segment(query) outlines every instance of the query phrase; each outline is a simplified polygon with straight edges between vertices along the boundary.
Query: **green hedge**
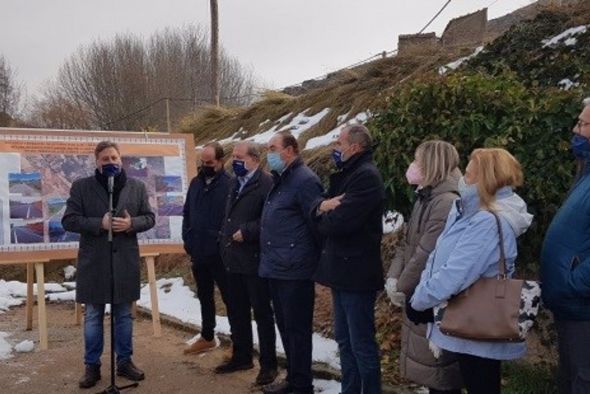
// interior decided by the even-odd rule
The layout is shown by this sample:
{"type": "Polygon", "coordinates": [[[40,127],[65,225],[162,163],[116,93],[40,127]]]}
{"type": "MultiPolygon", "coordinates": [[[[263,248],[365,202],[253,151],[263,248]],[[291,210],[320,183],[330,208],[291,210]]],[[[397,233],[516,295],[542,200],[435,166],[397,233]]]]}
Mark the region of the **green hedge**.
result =
{"type": "Polygon", "coordinates": [[[369,126],[379,142],[376,152],[376,158],[386,184],[389,207],[408,215],[414,199],[413,188],[408,185],[405,178],[405,171],[412,160],[416,147],[422,142],[429,139],[440,139],[453,143],[459,151],[461,158],[461,168],[464,169],[471,151],[480,147],[504,147],[517,157],[523,166],[525,177],[525,184],[518,192],[529,205],[529,211],[536,217],[529,231],[520,240],[520,268],[530,272],[535,272],[544,233],[551,219],[560,205],[571,183],[575,168],[575,162],[569,148],[572,127],[581,107],[582,94],[578,91],[564,91],[554,88],[528,87],[517,79],[515,73],[492,76],[482,73],[465,74],[458,73],[447,76],[431,76],[409,84],[390,99],[387,110],[375,115],[369,126]]]}
{"type": "Polygon", "coordinates": [[[576,45],[569,46],[562,44],[552,47],[543,47],[542,40],[552,37],[580,23],[572,20],[571,16],[563,12],[555,11],[543,11],[533,20],[528,22],[515,24],[509,31],[485,47],[484,51],[467,63],[466,68],[470,70],[482,71],[492,75],[501,75],[507,70],[514,72],[528,86],[542,86],[557,87],[558,82],[565,78],[582,84],[590,82],[590,52],[587,48],[590,43],[590,28],[584,33],[576,35],[576,45]]]}

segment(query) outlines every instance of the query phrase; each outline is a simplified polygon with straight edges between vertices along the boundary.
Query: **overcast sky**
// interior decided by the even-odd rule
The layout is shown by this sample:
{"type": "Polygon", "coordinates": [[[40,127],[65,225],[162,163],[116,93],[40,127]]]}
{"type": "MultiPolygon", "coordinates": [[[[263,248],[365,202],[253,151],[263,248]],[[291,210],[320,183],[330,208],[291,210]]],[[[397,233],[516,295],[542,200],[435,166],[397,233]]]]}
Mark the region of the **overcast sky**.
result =
{"type": "MultiPolygon", "coordinates": [[[[279,88],[321,75],[354,63],[382,51],[396,48],[398,35],[418,32],[444,4],[447,0],[219,0],[221,44],[228,52],[254,71],[264,87],[279,88]]],[[[153,32],[164,28],[195,24],[209,28],[209,0],[1,0],[0,15],[0,52],[17,72],[19,80],[23,82],[29,94],[35,94],[43,82],[54,78],[62,62],[80,47],[98,39],[107,40],[119,33],[131,33],[147,37],[153,32]]],[[[427,31],[435,31],[439,36],[450,19],[489,6],[489,19],[494,18],[531,3],[531,0],[453,0],[427,31]]]]}

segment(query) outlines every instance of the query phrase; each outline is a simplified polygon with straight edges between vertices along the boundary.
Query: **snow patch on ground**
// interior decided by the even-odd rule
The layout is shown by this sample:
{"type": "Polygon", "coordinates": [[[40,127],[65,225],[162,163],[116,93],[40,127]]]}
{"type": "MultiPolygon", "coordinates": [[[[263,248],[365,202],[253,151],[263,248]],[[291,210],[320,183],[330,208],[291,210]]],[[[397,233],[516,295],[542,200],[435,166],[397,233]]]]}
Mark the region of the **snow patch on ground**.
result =
{"type": "MultiPolygon", "coordinates": [[[[189,287],[185,285],[183,278],[172,278],[168,279],[161,279],[157,281],[159,307],[161,313],[175,318],[185,323],[201,326],[201,311],[200,304],[195,294],[189,287]]],[[[312,357],[314,361],[326,363],[332,367],[339,369],[340,365],[337,343],[314,332],[313,337],[313,352],[312,357]]],[[[151,298],[148,284],[144,285],[141,290],[140,299],[137,304],[142,307],[151,310],[151,298]]],[[[231,333],[228,319],[224,316],[216,316],[216,332],[227,335],[231,333]]],[[[277,351],[284,354],[284,349],[280,340],[280,335],[276,326],[275,328],[277,335],[277,351]]],[[[259,341],[255,321],[252,322],[254,344],[258,345],[259,341]]]]}
{"type": "Polygon", "coordinates": [[[314,391],[319,392],[323,394],[339,394],[341,391],[341,385],[339,381],[333,380],[329,380],[315,379],[313,382],[314,387],[314,391]]]}
{"type": "Polygon", "coordinates": [[[12,357],[12,346],[8,343],[6,339],[11,334],[4,332],[0,332],[0,360],[3,360],[8,359],[12,357]]]}
{"type": "Polygon", "coordinates": [[[56,302],[74,302],[75,300],[76,292],[75,290],[71,290],[69,291],[49,294],[48,297],[49,301],[56,302]]]}
{"type": "Polygon", "coordinates": [[[24,340],[16,345],[14,348],[17,352],[21,353],[32,352],[34,349],[34,342],[30,340],[24,340]]]}
{"type": "Polygon", "coordinates": [[[72,280],[74,277],[76,273],[76,267],[75,267],[72,265],[68,265],[63,269],[64,271],[64,276],[67,281],[72,280]]]}
{"type": "Polygon", "coordinates": [[[288,124],[283,124],[288,118],[292,116],[292,113],[288,113],[277,120],[273,122],[268,119],[260,123],[259,127],[270,123],[274,124],[271,127],[247,138],[242,138],[249,132],[241,128],[231,136],[217,141],[221,144],[235,143],[241,141],[251,141],[260,144],[266,144],[278,131],[289,131],[297,138],[304,132],[316,125],[330,112],[330,108],[325,108],[321,111],[313,115],[308,115],[309,108],[294,116],[288,124]]]}
{"type": "Polygon", "coordinates": [[[292,114],[287,114],[276,121],[274,126],[267,130],[246,139],[246,140],[261,144],[266,144],[278,131],[289,131],[296,139],[303,133],[317,124],[330,112],[330,108],[325,108],[321,111],[313,115],[308,115],[309,108],[294,116],[288,124],[282,126],[282,123],[292,114]]]}
{"type": "Polygon", "coordinates": [[[580,85],[579,84],[578,82],[574,82],[568,78],[565,78],[558,82],[557,85],[563,90],[568,90],[572,88],[572,87],[576,87],[580,85]]]}
{"type": "Polygon", "coordinates": [[[10,307],[20,305],[24,302],[24,300],[15,298],[7,282],[3,280],[0,280],[0,313],[3,313],[3,311],[7,311],[10,307]]]}
{"type": "Polygon", "coordinates": [[[553,48],[557,46],[562,43],[567,46],[573,46],[577,44],[577,40],[575,36],[586,32],[588,25],[582,25],[576,27],[570,28],[555,36],[547,39],[542,40],[543,48],[549,47],[553,48]]]}
{"type": "Polygon", "coordinates": [[[371,115],[369,111],[359,113],[344,123],[342,123],[348,114],[338,116],[337,122],[338,126],[324,135],[312,138],[308,140],[304,149],[304,150],[313,149],[321,146],[325,146],[330,144],[337,139],[342,129],[346,126],[356,124],[364,124],[369,119],[371,115]]]}
{"type": "MultiPolygon", "coordinates": [[[[201,316],[200,304],[195,294],[184,282],[182,278],[171,278],[157,280],[159,304],[161,313],[175,318],[183,322],[199,326],[201,325],[201,316]]],[[[312,357],[314,361],[324,363],[336,369],[340,369],[340,363],[337,343],[333,340],[314,333],[312,338],[313,342],[313,350],[312,357]]],[[[4,305],[5,311],[11,306],[22,304],[25,300],[26,294],[26,283],[0,280],[0,305],[4,305]]],[[[34,342],[26,340],[13,347],[6,339],[11,333],[0,332],[0,359],[5,359],[13,357],[13,350],[20,352],[29,352],[34,350],[34,342]]],[[[75,282],[67,282],[63,286],[53,283],[48,283],[45,287],[55,292],[48,295],[50,301],[71,301],[75,299],[75,290],[66,290],[75,288],[75,282]]],[[[323,394],[338,393],[340,389],[340,383],[333,381],[318,380],[314,382],[323,394]]],[[[147,284],[142,286],[140,299],[136,304],[151,311],[151,304],[149,287],[147,284]]],[[[217,323],[216,332],[229,335],[230,331],[229,320],[224,316],[216,316],[217,323]]],[[[277,352],[285,354],[278,330],[275,326],[277,337],[277,352]]],[[[252,322],[254,343],[257,347],[259,343],[255,321],[252,322]]],[[[107,304],[105,313],[109,313],[111,307],[107,304]]],[[[192,338],[189,342],[197,340],[199,336],[192,338]]]]}
{"type": "Polygon", "coordinates": [[[471,55],[464,57],[461,58],[455,61],[449,63],[443,66],[439,67],[438,71],[440,75],[443,75],[449,71],[457,69],[460,66],[465,62],[470,59],[476,56],[482,51],[484,47],[479,45],[471,55]]]}
{"type": "MultiPolygon", "coordinates": [[[[0,280],[0,298],[3,294],[7,294],[13,297],[22,298],[26,298],[27,294],[27,284],[22,282],[14,281],[8,281],[0,280]]],[[[63,292],[68,290],[61,285],[56,283],[45,283],[44,289],[46,293],[54,293],[63,292]]],[[[34,294],[37,295],[37,284],[34,284],[33,289],[34,294]]]]}

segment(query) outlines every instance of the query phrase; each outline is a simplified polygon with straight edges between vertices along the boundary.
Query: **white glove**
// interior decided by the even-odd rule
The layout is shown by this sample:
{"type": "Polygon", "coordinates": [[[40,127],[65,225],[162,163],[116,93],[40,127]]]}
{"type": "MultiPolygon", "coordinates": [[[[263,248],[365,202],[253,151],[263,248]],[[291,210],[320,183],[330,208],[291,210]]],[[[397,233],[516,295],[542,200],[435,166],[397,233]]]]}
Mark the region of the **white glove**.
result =
{"type": "Polygon", "coordinates": [[[390,299],[391,303],[401,308],[405,303],[405,294],[401,292],[397,291],[397,278],[387,278],[385,285],[385,289],[389,299],[390,299]]]}

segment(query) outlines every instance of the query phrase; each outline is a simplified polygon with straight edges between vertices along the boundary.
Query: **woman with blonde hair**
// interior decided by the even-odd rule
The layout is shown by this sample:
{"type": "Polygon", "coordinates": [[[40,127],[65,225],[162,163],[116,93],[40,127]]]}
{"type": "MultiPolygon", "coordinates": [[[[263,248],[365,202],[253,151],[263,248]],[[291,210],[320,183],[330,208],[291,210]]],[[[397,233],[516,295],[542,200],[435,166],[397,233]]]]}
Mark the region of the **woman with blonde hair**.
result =
{"type": "MultiPolygon", "coordinates": [[[[482,277],[496,277],[499,273],[498,262],[500,258],[500,238],[496,215],[501,226],[508,276],[513,274],[517,252],[516,238],[530,226],[533,217],[526,211],[526,204],[512,189],[522,185],[523,176],[520,164],[510,153],[503,149],[476,149],[472,153],[464,175],[459,181],[459,192],[461,196],[456,202],[449,213],[446,225],[437,242],[434,250],[430,255],[424,271],[410,303],[410,308],[421,311],[441,304],[468,287],[482,277]]],[[[490,342],[464,339],[443,334],[436,325],[429,324],[428,337],[437,346],[457,356],[464,383],[469,393],[501,393],[501,361],[522,357],[526,351],[526,342],[490,342]]]]}
{"type": "MultiPolygon", "coordinates": [[[[458,196],[457,184],[461,174],[458,168],[459,156],[453,145],[444,141],[432,140],[420,144],[415,152],[415,158],[407,170],[406,177],[409,183],[416,186],[416,200],[408,223],[404,240],[398,249],[389,271],[386,289],[393,303],[397,304],[400,299],[411,298],[430,253],[434,248],[437,238],[443,229],[453,202],[458,196]]],[[[436,352],[436,358],[429,348],[429,343],[426,337],[427,323],[413,324],[404,313],[402,326],[400,364],[400,373],[406,379],[429,388],[430,393],[459,394],[462,383],[456,357],[446,352],[436,352]]]]}

